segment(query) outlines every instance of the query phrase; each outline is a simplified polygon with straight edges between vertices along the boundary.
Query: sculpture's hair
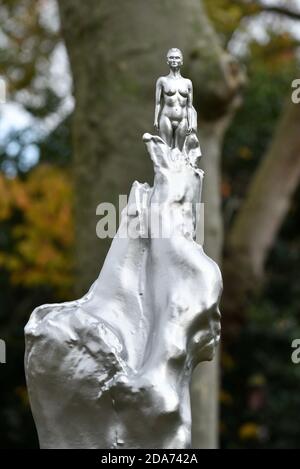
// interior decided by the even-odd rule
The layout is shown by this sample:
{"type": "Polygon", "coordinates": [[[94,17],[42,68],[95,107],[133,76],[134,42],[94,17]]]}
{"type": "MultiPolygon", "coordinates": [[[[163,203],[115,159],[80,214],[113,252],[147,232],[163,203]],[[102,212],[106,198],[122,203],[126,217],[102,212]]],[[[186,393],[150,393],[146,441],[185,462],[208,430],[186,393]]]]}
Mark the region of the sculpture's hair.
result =
{"type": "Polygon", "coordinates": [[[168,50],[167,54],[167,58],[169,57],[170,53],[172,53],[176,52],[180,54],[183,61],[183,54],[181,50],[177,48],[172,48],[168,50]]]}

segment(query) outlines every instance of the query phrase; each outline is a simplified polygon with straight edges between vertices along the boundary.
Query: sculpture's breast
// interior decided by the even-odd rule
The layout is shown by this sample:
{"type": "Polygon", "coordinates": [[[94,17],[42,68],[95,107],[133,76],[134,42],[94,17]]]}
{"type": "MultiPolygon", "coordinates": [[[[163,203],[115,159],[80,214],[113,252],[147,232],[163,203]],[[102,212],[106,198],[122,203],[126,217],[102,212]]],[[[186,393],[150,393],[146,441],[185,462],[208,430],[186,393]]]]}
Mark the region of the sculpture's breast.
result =
{"type": "Polygon", "coordinates": [[[179,94],[183,97],[186,98],[188,97],[189,92],[187,88],[182,88],[182,87],[178,89],[179,94]]]}
{"type": "Polygon", "coordinates": [[[165,94],[168,96],[172,96],[176,95],[177,91],[177,89],[175,88],[168,88],[164,90],[165,94]]]}

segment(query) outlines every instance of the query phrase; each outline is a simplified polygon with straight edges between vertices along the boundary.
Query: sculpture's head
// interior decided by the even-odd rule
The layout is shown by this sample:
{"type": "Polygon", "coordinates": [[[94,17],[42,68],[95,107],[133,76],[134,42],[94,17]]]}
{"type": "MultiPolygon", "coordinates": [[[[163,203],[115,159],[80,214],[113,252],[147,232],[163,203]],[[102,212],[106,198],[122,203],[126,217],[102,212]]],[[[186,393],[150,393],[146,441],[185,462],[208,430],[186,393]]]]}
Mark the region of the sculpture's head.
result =
{"type": "Polygon", "coordinates": [[[180,49],[176,48],[172,48],[168,51],[167,56],[167,64],[171,67],[169,68],[178,69],[183,65],[183,55],[180,49]]]}

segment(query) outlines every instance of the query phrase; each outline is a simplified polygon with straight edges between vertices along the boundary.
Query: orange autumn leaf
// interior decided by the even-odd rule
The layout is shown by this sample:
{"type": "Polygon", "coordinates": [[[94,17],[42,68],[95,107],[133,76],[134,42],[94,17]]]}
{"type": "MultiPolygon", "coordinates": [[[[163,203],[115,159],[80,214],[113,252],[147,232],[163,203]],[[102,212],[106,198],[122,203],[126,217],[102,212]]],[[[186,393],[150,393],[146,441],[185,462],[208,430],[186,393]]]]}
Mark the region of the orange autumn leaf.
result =
{"type": "Polygon", "coordinates": [[[72,249],[74,237],[72,214],[72,186],[68,171],[45,164],[37,166],[24,181],[18,178],[9,181],[4,175],[0,175],[0,221],[9,218],[16,209],[21,215],[20,220],[10,228],[13,241],[13,249],[8,252],[0,252],[0,265],[8,270],[11,274],[11,278],[14,283],[30,287],[44,284],[51,285],[63,294],[72,286],[73,279],[72,274],[72,249]]]}

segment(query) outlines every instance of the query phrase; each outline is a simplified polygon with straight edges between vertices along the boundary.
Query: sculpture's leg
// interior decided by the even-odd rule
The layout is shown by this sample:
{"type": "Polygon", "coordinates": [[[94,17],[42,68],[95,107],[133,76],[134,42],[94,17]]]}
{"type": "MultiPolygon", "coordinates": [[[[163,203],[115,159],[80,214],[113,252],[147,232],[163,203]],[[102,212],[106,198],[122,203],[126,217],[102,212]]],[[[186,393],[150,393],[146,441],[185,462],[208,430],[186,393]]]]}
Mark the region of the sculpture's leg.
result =
{"type": "Polygon", "coordinates": [[[187,134],[188,124],[187,119],[183,119],[180,123],[175,131],[175,147],[179,149],[182,153],[187,134]]]}
{"type": "Polygon", "coordinates": [[[160,136],[169,147],[172,147],[173,134],[173,130],[171,122],[169,118],[163,115],[162,115],[160,119],[159,126],[160,132],[160,136]]]}

